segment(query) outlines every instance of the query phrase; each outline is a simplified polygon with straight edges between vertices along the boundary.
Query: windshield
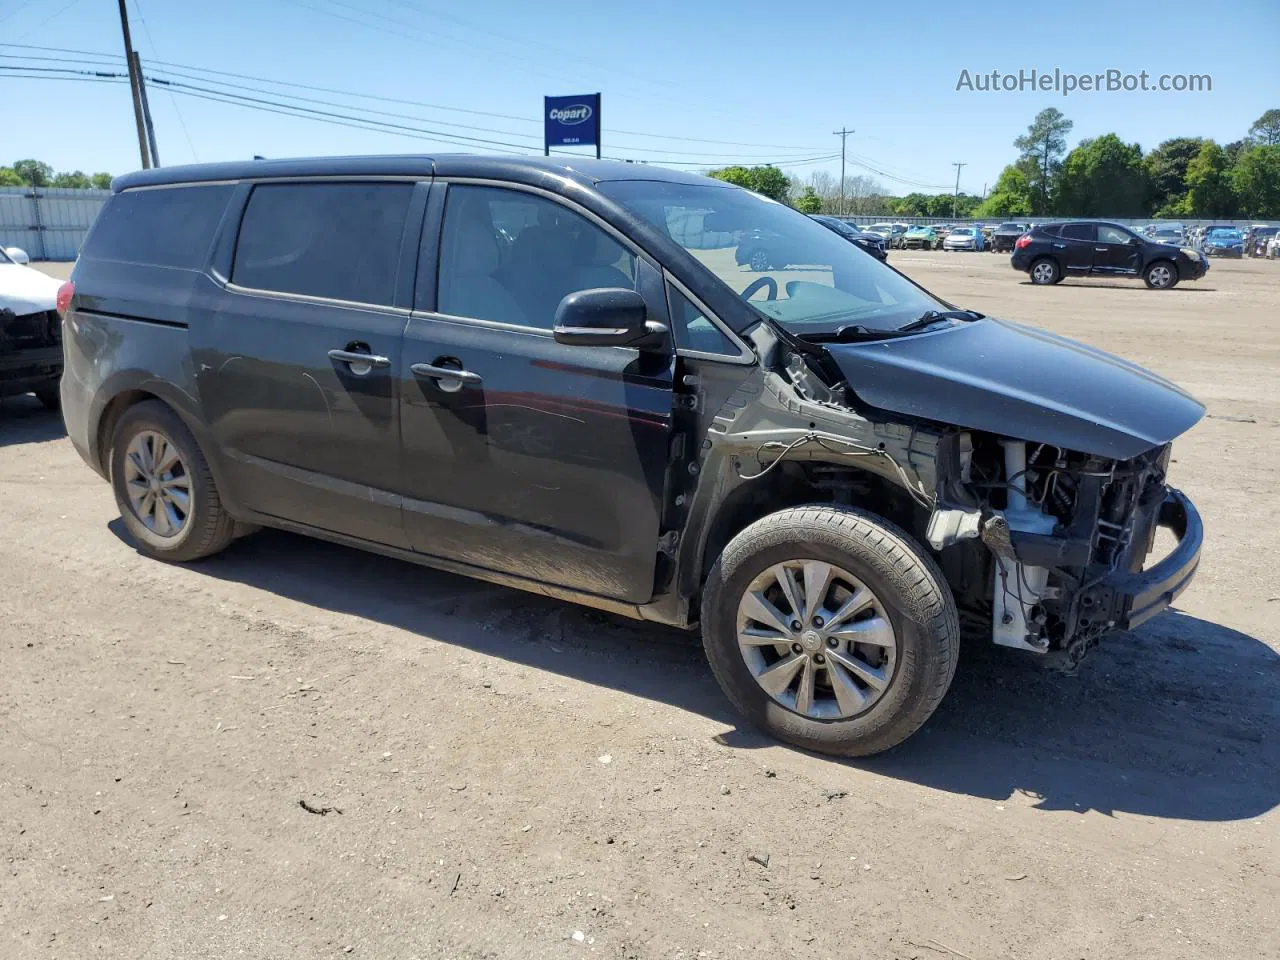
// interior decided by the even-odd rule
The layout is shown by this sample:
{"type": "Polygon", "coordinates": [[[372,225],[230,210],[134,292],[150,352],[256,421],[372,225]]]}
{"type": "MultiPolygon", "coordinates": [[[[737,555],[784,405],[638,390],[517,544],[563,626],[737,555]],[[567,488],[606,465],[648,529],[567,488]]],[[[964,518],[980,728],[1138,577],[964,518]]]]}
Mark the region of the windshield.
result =
{"type": "Polygon", "coordinates": [[[1210,231],[1209,236],[1214,239],[1233,240],[1242,239],[1242,235],[1239,231],[1231,229],[1217,229],[1210,231]]]}
{"type": "Polygon", "coordinates": [[[914,284],[815,221],[789,207],[743,189],[729,186],[647,181],[601,182],[599,190],[667,234],[736,294],[747,298],[753,307],[797,333],[829,331],[848,324],[860,324],[871,330],[892,330],[928,311],[946,307],[914,284]]]}
{"type": "Polygon", "coordinates": [[[878,224],[866,228],[868,231],[885,234],[890,233],[892,229],[890,225],[884,224],[878,224]]]}
{"type": "Polygon", "coordinates": [[[951,231],[951,236],[972,236],[973,231],[969,228],[957,228],[951,231]]]}

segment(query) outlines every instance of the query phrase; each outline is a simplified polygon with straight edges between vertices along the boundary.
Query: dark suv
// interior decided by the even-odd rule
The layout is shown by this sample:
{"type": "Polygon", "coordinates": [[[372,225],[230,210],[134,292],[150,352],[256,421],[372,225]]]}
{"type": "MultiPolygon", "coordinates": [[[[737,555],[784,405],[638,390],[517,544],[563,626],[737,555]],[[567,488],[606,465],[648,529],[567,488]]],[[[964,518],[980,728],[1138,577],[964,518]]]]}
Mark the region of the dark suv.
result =
{"type": "Polygon", "coordinates": [[[1170,289],[1180,281],[1201,279],[1209,269],[1209,259],[1194,249],[1156,242],[1140,236],[1122,225],[1102,221],[1076,221],[1036,226],[1015,242],[1011,264],[1015,270],[1028,273],[1033,284],[1054,285],[1069,276],[1112,276],[1140,278],[1152,289],[1170,289]]]}
{"type": "Polygon", "coordinates": [[[1109,630],[1137,625],[1167,606],[1195,574],[1203,531],[1193,506],[1166,483],[1171,441],[1199,420],[1204,407],[1172,384],[1094,349],[946,304],[808,217],[753,193],[700,176],[592,160],[440,156],[268,161],[155,169],[122,177],[83,246],[65,325],[66,372],[61,389],[69,437],[89,465],[111,481],[124,524],[140,551],[169,562],[208,558],[260,524],[291,530],[634,617],[701,631],[710,665],[729,697],[752,721],[795,745],[842,754],[871,754],[903,741],[935,710],[955,670],[962,623],[994,643],[1072,663],[1109,630]],[[735,262],[736,239],[753,231],[782,237],[793,252],[787,272],[747,271],[735,262]],[[1172,528],[1180,543],[1167,558],[1143,570],[1158,525],[1172,528]]]}

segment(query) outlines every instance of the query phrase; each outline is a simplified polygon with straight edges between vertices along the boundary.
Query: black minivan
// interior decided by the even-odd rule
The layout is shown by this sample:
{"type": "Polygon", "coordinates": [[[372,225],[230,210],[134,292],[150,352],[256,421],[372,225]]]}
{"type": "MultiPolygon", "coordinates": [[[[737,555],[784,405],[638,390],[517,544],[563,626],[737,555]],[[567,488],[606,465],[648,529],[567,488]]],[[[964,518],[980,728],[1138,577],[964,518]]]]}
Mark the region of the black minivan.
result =
{"type": "Polygon", "coordinates": [[[140,551],[166,561],[199,561],[262,525],[291,530],[639,618],[701,631],[711,667],[729,697],[753,721],[794,745],[847,755],[880,752],[908,738],[935,710],[953,677],[962,630],[1049,661],[1073,663],[1110,630],[1135,626],[1167,607],[1195,575],[1203,529],[1190,501],[1166,483],[1172,440],[1200,420],[1204,407],[1175,385],[1098,350],[946,303],[792,208],[709,178],[636,165],[576,159],[443,156],[278,160],[155,169],[122,177],[83,245],[65,318],[62,406],[74,447],[113,487],[124,523],[140,551]],[[782,268],[740,266],[735,253],[744,238],[769,233],[796,252],[782,268]],[[1179,543],[1162,561],[1144,567],[1158,525],[1171,528],[1179,543]]]}

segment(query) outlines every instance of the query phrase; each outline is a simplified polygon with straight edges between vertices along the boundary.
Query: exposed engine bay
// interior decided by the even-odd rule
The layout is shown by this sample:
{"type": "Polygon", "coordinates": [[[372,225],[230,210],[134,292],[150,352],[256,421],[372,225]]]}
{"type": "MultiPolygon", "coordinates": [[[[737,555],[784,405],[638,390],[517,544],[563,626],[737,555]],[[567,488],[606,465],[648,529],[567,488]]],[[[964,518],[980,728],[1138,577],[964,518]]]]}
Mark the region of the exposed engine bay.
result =
{"type": "MultiPolygon", "coordinates": [[[[1171,443],[1152,444],[1120,434],[1113,423],[1091,432],[1085,409],[1069,424],[1050,401],[1041,408],[1022,401],[1007,419],[1026,438],[1029,418],[1041,415],[1053,440],[1075,432],[1092,452],[978,428],[1000,422],[999,397],[991,403],[993,412],[979,416],[955,404],[965,423],[947,424],[938,417],[906,416],[864,403],[837,351],[793,340],[764,325],[751,335],[765,364],[729,398],[706,428],[712,443],[706,466],[721,465],[714,499],[722,503],[743,496],[740,485],[774,485],[764,499],[812,497],[816,489],[834,501],[870,509],[900,525],[929,545],[953,592],[966,632],[988,636],[995,644],[1039,654],[1056,666],[1071,668],[1107,632],[1136,625],[1165,607],[1190,581],[1199,559],[1200,522],[1187,498],[1165,485],[1171,443]],[[1170,527],[1182,543],[1176,553],[1147,572],[1142,569],[1160,525],[1170,527]],[[1106,455],[1126,445],[1145,449],[1126,457],[1106,455]]],[[[931,401],[941,414],[949,409],[945,386],[931,366],[931,401]]]]}

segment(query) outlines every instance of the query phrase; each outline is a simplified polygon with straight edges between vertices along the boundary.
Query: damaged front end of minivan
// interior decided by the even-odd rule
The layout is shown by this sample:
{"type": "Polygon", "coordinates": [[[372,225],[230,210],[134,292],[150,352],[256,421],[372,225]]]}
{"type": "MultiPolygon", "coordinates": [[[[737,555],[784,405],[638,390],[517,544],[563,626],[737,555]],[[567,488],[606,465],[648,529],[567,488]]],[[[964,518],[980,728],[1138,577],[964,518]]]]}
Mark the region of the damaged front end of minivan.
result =
{"type": "Polygon", "coordinates": [[[986,318],[912,336],[816,346],[763,323],[748,334],[763,362],[700,426],[705,439],[676,502],[685,505],[681,593],[696,591],[697,577],[733,530],[780,505],[825,501],[868,509],[927,543],[955,598],[963,627],[1000,645],[1036,653],[1068,670],[1107,632],[1136,626],[1168,606],[1194,577],[1204,534],[1191,501],[1166,483],[1172,440],[1200,420],[1204,407],[1174,385],[1110,355],[1025,327],[986,318]],[[1143,569],[1161,526],[1171,531],[1178,544],[1164,559],[1143,569]]]}

